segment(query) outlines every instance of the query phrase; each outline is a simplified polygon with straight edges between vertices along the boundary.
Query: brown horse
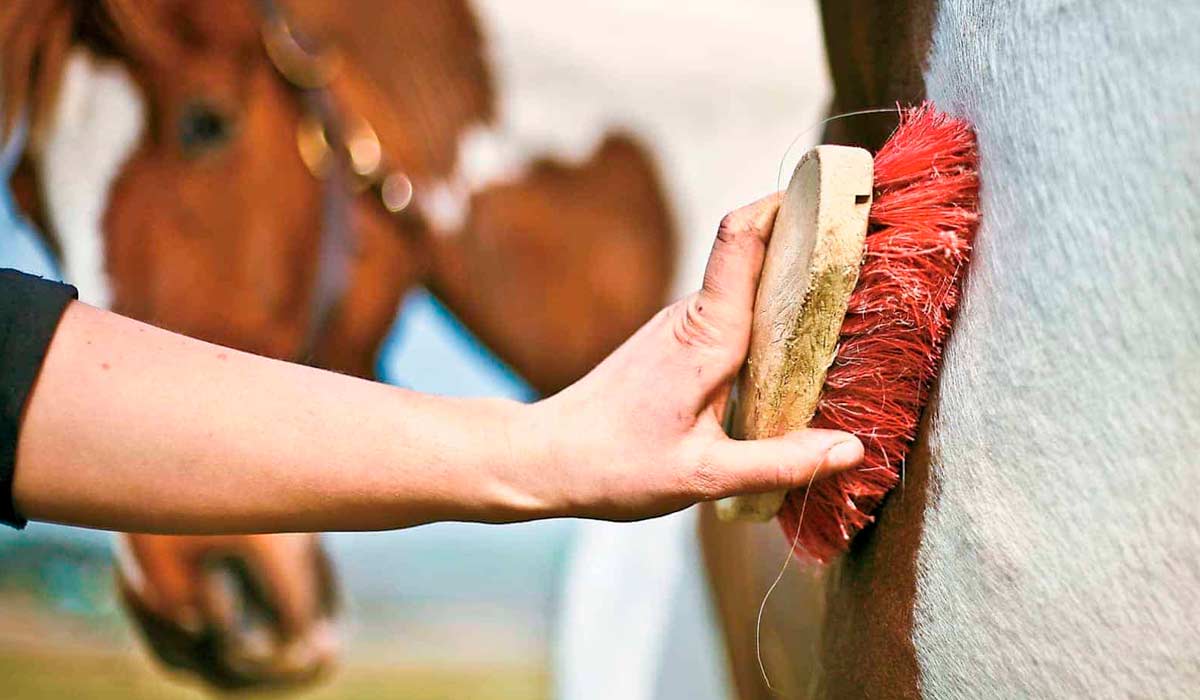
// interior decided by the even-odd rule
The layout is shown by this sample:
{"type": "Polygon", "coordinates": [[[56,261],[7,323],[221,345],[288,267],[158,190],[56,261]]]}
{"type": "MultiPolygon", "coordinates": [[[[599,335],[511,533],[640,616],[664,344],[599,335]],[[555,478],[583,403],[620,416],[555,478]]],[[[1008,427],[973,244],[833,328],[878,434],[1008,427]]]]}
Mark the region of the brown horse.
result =
{"type": "MultiPolygon", "coordinates": [[[[178,332],[263,354],[367,377],[404,292],[423,283],[538,391],[553,392],[583,373],[662,305],[671,273],[672,227],[655,169],[643,149],[626,135],[610,134],[584,161],[567,163],[522,154],[497,165],[497,101],[475,18],[464,2],[285,2],[150,0],[10,0],[0,10],[0,53],[6,129],[21,120],[30,127],[28,146],[11,184],[20,206],[38,224],[83,299],[178,332]]],[[[119,580],[126,602],[160,659],[224,687],[295,683],[313,677],[331,662],[336,649],[330,626],[335,598],[328,564],[315,536],[173,537],[124,535],[119,580]]]]}

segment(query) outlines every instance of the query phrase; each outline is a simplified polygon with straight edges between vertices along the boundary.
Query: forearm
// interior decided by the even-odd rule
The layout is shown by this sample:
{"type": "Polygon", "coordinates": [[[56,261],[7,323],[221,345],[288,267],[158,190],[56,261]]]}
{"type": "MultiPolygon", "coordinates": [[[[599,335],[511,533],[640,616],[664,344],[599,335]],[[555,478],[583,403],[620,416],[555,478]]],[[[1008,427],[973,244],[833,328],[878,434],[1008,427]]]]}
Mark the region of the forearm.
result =
{"type": "Polygon", "coordinates": [[[18,447],[14,499],[26,517],[111,529],[169,532],[309,531],[398,528],[439,519],[510,520],[549,514],[553,506],[530,497],[513,475],[530,473],[535,452],[525,442],[531,432],[520,425],[528,409],[512,402],[433,397],[297,365],[272,360],[197,341],[76,303],[64,315],[26,410],[18,447]]]}

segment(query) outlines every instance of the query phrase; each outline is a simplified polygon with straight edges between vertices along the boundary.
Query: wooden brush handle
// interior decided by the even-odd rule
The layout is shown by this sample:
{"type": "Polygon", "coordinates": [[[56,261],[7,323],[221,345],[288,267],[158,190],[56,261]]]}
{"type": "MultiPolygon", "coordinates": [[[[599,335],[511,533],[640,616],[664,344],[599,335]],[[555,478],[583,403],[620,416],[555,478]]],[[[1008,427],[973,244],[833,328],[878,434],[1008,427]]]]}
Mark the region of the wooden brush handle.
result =
{"type": "MultiPolygon", "coordinates": [[[[871,155],[863,149],[840,146],[819,146],[806,153],[796,167],[776,219],[757,293],[748,358],[738,378],[733,404],[730,435],[740,439],[758,439],[781,435],[807,426],[814,414],[826,372],[833,360],[848,301],[858,279],[872,196],[873,164],[871,155]]],[[[779,513],[786,491],[725,498],[716,503],[720,519],[767,521],[779,513]]]]}

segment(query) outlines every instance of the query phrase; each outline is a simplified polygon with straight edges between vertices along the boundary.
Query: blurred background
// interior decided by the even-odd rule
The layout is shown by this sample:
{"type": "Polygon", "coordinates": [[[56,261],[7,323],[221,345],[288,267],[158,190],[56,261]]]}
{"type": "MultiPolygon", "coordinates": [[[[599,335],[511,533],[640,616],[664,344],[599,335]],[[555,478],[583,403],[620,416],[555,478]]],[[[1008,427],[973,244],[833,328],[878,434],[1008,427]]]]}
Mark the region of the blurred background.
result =
{"type": "MultiPolygon", "coordinates": [[[[504,127],[540,148],[557,153],[587,152],[606,128],[623,128],[647,146],[661,175],[678,233],[672,296],[696,287],[720,215],[775,188],[816,132],[802,133],[821,119],[828,93],[817,12],[808,2],[621,0],[561,2],[526,0],[483,0],[472,3],[484,37],[504,127]]],[[[586,697],[587,672],[575,683],[562,676],[579,672],[579,662],[562,654],[588,655],[582,636],[607,649],[633,644],[608,627],[609,638],[577,613],[590,590],[621,610],[622,601],[648,595],[640,604],[665,608],[653,624],[658,642],[634,654],[655,657],[638,667],[600,668],[606,674],[643,673],[651,697],[727,698],[729,689],[692,533],[694,522],[686,514],[647,533],[646,540],[675,557],[670,567],[645,567],[644,576],[586,562],[579,568],[585,525],[568,520],[496,527],[449,523],[384,534],[335,534],[326,536],[347,609],[341,624],[343,659],[332,678],[301,697],[511,698],[586,697]]],[[[143,652],[113,590],[112,535],[33,523],[23,532],[0,530],[0,695],[9,698],[186,698],[204,695],[195,682],[175,682],[143,652]]],[[[534,399],[537,393],[460,325],[428,292],[418,289],[405,297],[378,361],[377,374],[391,383],[443,394],[534,399]]],[[[61,278],[52,255],[21,218],[6,190],[0,212],[0,265],[61,278]]],[[[611,546],[621,551],[620,536],[593,533],[611,546]]]]}

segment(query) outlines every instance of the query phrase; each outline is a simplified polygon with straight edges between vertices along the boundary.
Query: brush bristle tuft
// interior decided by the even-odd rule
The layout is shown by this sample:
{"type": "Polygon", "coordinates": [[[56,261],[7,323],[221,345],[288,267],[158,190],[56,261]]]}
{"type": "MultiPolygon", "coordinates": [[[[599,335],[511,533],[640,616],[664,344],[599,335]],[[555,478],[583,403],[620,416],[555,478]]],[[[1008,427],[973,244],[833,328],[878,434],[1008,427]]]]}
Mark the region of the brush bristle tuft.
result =
{"type": "Polygon", "coordinates": [[[902,111],[899,126],[874,158],[875,197],[871,207],[862,267],[840,334],[838,351],[827,376],[811,427],[852,431],[865,446],[865,462],[859,469],[834,476],[789,494],[778,518],[789,540],[796,538],[796,556],[824,562],[846,550],[852,537],[875,519],[872,514],[889,491],[899,482],[902,465],[912,444],[951,323],[978,218],[978,156],[973,132],[968,123],[940,112],[929,103],[902,111]]]}

